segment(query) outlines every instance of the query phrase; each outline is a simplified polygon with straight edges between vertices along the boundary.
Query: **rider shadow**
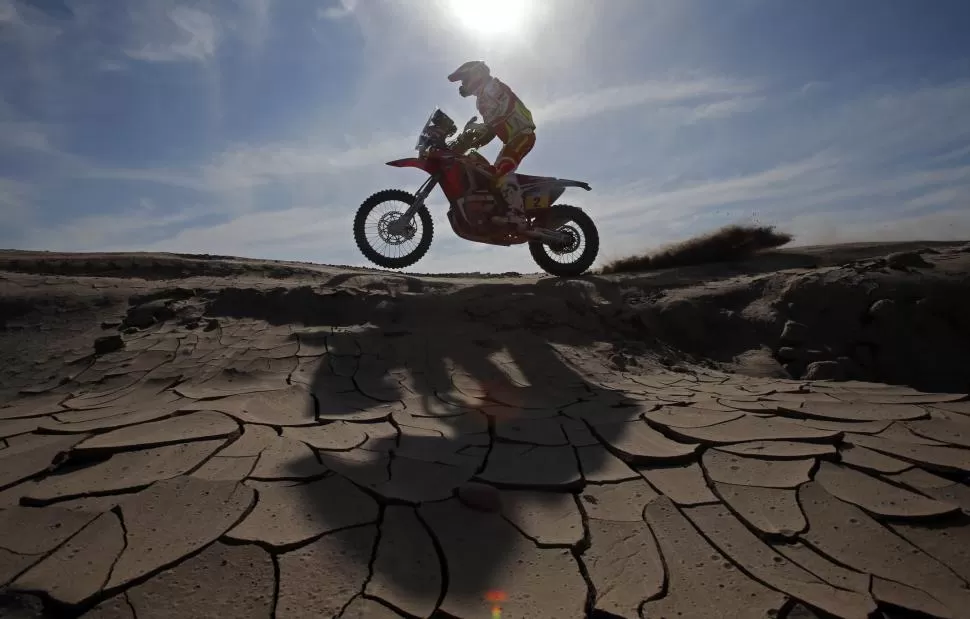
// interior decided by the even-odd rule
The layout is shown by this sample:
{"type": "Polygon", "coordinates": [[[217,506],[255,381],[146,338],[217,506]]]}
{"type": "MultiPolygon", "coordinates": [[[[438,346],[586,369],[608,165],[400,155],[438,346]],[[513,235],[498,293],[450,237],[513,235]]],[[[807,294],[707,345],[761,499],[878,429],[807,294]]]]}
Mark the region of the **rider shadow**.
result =
{"type": "MultiPolygon", "coordinates": [[[[638,419],[638,402],[619,390],[597,383],[597,373],[608,383],[610,370],[585,351],[604,343],[592,330],[556,322],[557,313],[536,310],[561,308],[583,290],[572,287],[554,304],[519,285],[474,286],[445,296],[411,297],[396,312],[379,315],[371,324],[334,335],[298,334],[305,343],[328,348],[309,386],[326,421],[349,421],[366,434],[366,440],[349,450],[317,452],[321,462],[381,503],[379,536],[345,536],[344,560],[369,563],[370,576],[364,597],[377,598],[407,616],[427,616],[440,604],[439,616],[492,616],[488,593],[500,588],[507,598],[501,605],[504,617],[536,616],[550,612],[538,607],[552,599],[563,606],[552,614],[567,617],[572,603],[587,604],[587,586],[573,555],[588,544],[584,501],[578,494],[591,477],[600,482],[640,478],[605,447],[625,434],[625,422],[638,419]],[[363,394],[377,412],[372,416],[364,406],[348,407],[348,392],[334,390],[340,375],[353,374],[358,399],[363,394]]],[[[307,491],[305,502],[318,518],[329,523],[344,509],[337,498],[307,491]]]]}

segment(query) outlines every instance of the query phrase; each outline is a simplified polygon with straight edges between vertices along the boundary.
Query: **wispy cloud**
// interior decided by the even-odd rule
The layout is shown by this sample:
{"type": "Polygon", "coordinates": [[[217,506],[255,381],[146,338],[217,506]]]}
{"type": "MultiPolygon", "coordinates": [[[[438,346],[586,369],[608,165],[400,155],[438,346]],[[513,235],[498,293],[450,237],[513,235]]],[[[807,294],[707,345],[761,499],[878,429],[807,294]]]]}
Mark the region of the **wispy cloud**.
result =
{"type": "Polygon", "coordinates": [[[203,61],[215,54],[217,44],[218,31],[215,19],[208,13],[198,9],[180,5],[167,12],[167,18],[170,23],[149,31],[148,40],[143,42],[140,47],[126,49],[125,53],[133,59],[154,62],[203,61]]]}
{"type": "Polygon", "coordinates": [[[130,208],[118,213],[84,216],[50,226],[40,226],[32,229],[20,240],[20,247],[39,249],[57,248],[66,251],[103,251],[121,247],[127,250],[138,251],[161,238],[169,237],[183,227],[215,213],[212,209],[199,206],[178,210],[163,211],[150,202],[143,199],[133,204],[130,208]]]}
{"type": "Polygon", "coordinates": [[[220,253],[243,256],[276,255],[286,254],[293,256],[301,254],[322,257],[333,253],[336,248],[347,247],[347,232],[350,228],[353,212],[339,217],[321,217],[321,207],[295,207],[288,209],[245,214],[221,223],[193,227],[189,226],[166,238],[148,243],[133,243],[120,238],[110,245],[118,250],[146,249],[150,251],[201,252],[220,253]]]}
{"type": "Polygon", "coordinates": [[[13,149],[22,149],[32,151],[50,151],[52,148],[42,124],[29,121],[6,121],[0,120],[0,148],[13,149]]]}
{"type": "Polygon", "coordinates": [[[659,190],[648,183],[634,183],[620,189],[602,201],[609,206],[597,212],[601,219],[625,218],[637,213],[642,221],[650,221],[654,218],[673,214],[679,217],[707,207],[728,207],[734,204],[781,197],[800,189],[799,184],[824,178],[823,174],[834,170],[840,161],[832,155],[819,154],[800,161],[782,164],[769,169],[728,178],[718,178],[706,181],[688,183],[674,188],[659,190]]]}
{"type": "Polygon", "coordinates": [[[210,191],[214,188],[200,176],[193,172],[161,168],[132,169],[95,165],[88,162],[75,161],[73,166],[66,170],[66,173],[76,178],[82,178],[104,180],[141,181],[146,183],[166,185],[200,191],[210,191]]]}
{"type": "Polygon", "coordinates": [[[374,142],[340,148],[323,144],[311,144],[279,143],[254,146],[235,146],[225,151],[203,169],[203,177],[210,187],[220,190],[228,190],[256,186],[274,181],[314,175],[332,174],[381,163],[408,153],[414,143],[414,137],[389,137],[374,142]]]}
{"type": "MultiPolygon", "coordinates": [[[[352,140],[346,146],[337,146],[330,135],[311,140],[232,145],[203,165],[197,171],[110,169],[88,168],[84,174],[91,178],[142,180],[201,190],[230,191],[255,187],[273,182],[316,175],[336,174],[373,165],[378,165],[412,151],[415,135],[394,135],[370,140],[352,140]]],[[[544,124],[577,122],[595,115],[627,107],[682,103],[700,98],[752,92],[754,85],[723,79],[691,82],[653,82],[624,87],[622,96],[612,97],[600,92],[573,95],[562,102],[541,108],[535,117],[544,124]]],[[[702,120],[722,118],[756,108],[763,100],[759,97],[742,97],[688,106],[671,105],[668,109],[677,119],[668,118],[668,124],[686,124],[702,120]]]]}
{"type": "MultiPolygon", "coordinates": [[[[539,106],[533,111],[537,122],[549,123],[580,120],[601,114],[646,105],[668,105],[694,100],[700,103],[703,99],[733,97],[750,94],[756,91],[757,84],[720,78],[675,81],[649,81],[605,88],[564,96],[553,102],[539,106]]],[[[706,105],[716,105],[715,101],[706,105]]]]}
{"type": "Polygon", "coordinates": [[[238,14],[227,21],[227,28],[236,31],[243,40],[258,53],[262,50],[267,38],[271,23],[271,12],[274,0],[234,0],[239,9],[238,14]]]}
{"type": "Polygon", "coordinates": [[[13,0],[0,0],[0,23],[11,23],[18,19],[18,15],[13,0]]]}
{"type": "Polygon", "coordinates": [[[101,166],[85,163],[74,166],[69,173],[76,177],[105,180],[140,181],[207,192],[231,192],[250,189],[275,182],[286,182],[308,177],[323,177],[341,174],[407,155],[414,143],[414,137],[389,137],[381,140],[338,148],[324,143],[314,144],[283,142],[257,145],[234,145],[215,156],[208,162],[196,167],[183,169],[151,168],[138,169],[101,166]]]}
{"type": "Polygon", "coordinates": [[[327,19],[334,20],[346,17],[353,13],[357,6],[359,0],[330,0],[337,3],[330,6],[320,7],[317,12],[318,17],[322,19],[327,19]]]}

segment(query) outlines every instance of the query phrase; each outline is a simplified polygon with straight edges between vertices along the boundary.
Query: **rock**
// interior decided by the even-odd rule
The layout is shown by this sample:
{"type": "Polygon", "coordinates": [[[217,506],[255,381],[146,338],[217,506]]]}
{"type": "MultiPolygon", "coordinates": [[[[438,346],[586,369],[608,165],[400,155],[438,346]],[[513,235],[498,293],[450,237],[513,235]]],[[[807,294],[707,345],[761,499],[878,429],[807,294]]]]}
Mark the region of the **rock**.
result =
{"type": "Polygon", "coordinates": [[[101,328],[106,330],[110,329],[117,328],[122,325],[122,321],[119,319],[107,319],[101,322],[101,328]]]}
{"type": "Polygon", "coordinates": [[[84,434],[64,436],[57,436],[30,434],[6,439],[7,447],[0,451],[0,487],[5,487],[33,476],[47,469],[56,462],[60,461],[65,453],[76,444],[88,436],[84,434]]]}
{"type": "Polygon", "coordinates": [[[843,366],[835,361],[816,361],[809,364],[803,376],[807,380],[837,380],[835,381],[845,380],[846,376],[843,366]]]}
{"type": "Polygon", "coordinates": [[[795,343],[802,343],[808,338],[808,327],[801,323],[789,319],[785,324],[781,336],[781,340],[786,342],[795,343]]]}
{"type": "Polygon", "coordinates": [[[462,503],[473,509],[486,512],[498,512],[501,508],[501,497],[499,491],[495,488],[489,485],[477,482],[467,482],[459,487],[457,493],[459,498],[462,503]]]}
{"type": "Polygon", "coordinates": [[[858,364],[850,357],[846,356],[838,356],[835,361],[840,365],[841,370],[848,380],[854,380],[859,378],[862,374],[862,370],[858,364]]]}
{"type": "Polygon", "coordinates": [[[174,311],[165,304],[163,300],[157,300],[141,304],[129,309],[126,317],[123,323],[126,327],[144,328],[150,326],[156,322],[162,322],[175,316],[174,311]]]}
{"type": "Polygon", "coordinates": [[[220,326],[218,320],[213,318],[206,321],[206,325],[204,329],[206,332],[215,330],[220,326]]]}
{"type": "Polygon", "coordinates": [[[926,261],[918,251],[906,251],[904,252],[896,252],[889,254],[886,258],[887,265],[891,268],[899,270],[904,270],[908,268],[933,268],[934,265],[926,261]]]}
{"type": "Polygon", "coordinates": [[[895,314],[896,310],[896,306],[895,301],[888,299],[880,299],[873,303],[868,310],[869,315],[875,318],[887,318],[895,314]]]}
{"type": "Polygon", "coordinates": [[[95,340],[94,347],[96,355],[101,355],[123,349],[125,347],[125,343],[120,335],[113,335],[100,337],[95,340]]]}

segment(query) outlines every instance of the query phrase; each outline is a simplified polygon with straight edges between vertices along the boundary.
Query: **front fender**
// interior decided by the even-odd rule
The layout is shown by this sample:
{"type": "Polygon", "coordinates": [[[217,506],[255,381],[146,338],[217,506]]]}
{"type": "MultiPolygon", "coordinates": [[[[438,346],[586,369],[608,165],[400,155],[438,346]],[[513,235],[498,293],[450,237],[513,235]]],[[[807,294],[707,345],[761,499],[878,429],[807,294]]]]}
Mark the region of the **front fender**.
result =
{"type": "Polygon", "coordinates": [[[418,158],[406,158],[387,162],[386,165],[403,168],[404,167],[411,167],[421,169],[427,171],[427,162],[418,158]]]}

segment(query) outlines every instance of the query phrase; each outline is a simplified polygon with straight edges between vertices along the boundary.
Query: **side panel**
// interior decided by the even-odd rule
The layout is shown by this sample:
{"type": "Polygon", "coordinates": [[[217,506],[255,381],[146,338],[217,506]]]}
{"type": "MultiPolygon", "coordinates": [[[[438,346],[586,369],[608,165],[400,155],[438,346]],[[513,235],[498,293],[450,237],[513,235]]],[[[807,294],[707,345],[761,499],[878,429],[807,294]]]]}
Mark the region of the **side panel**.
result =
{"type": "Polygon", "coordinates": [[[448,200],[453,202],[465,194],[467,187],[467,180],[462,166],[453,160],[443,162],[443,168],[440,183],[441,188],[448,200]]]}
{"type": "Polygon", "coordinates": [[[476,191],[484,189],[488,179],[487,175],[478,167],[459,158],[443,161],[444,171],[441,182],[442,189],[449,201],[454,201],[466,195],[471,191],[476,191]]]}
{"type": "Polygon", "coordinates": [[[537,210],[547,208],[553,205],[556,201],[564,192],[566,188],[559,185],[545,184],[545,185],[523,188],[523,202],[526,210],[537,210]]]}

